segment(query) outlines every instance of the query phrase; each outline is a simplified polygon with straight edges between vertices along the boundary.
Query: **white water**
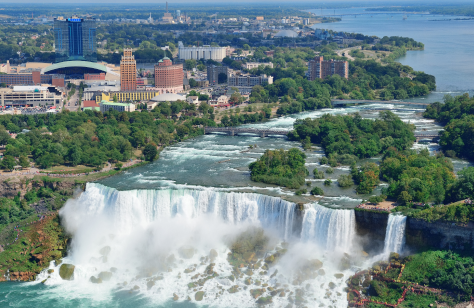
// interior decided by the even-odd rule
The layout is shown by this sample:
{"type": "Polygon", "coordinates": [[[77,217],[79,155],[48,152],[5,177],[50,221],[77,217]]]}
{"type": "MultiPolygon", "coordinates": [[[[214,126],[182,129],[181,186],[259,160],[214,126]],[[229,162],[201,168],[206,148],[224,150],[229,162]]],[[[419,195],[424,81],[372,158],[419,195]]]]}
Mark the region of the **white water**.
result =
{"type": "Polygon", "coordinates": [[[341,251],[345,252],[350,251],[354,242],[355,234],[355,215],[353,210],[330,209],[322,206],[316,203],[306,210],[303,221],[303,225],[301,234],[301,238],[306,241],[315,241],[319,246],[327,251],[341,251]]]}
{"type": "Polygon", "coordinates": [[[384,246],[384,255],[388,256],[391,252],[402,253],[405,245],[405,233],[406,221],[407,217],[402,215],[398,215],[390,214],[388,220],[385,239],[384,246]]]}
{"type": "MultiPolygon", "coordinates": [[[[306,211],[303,224],[302,241],[292,236],[295,205],[279,198],[255,194],[216,191],[212,189],[198,190],[142,190],[120,191],[98,184],[88,184],[86,190],[78,199],[68,201],[60,213],[67,229],[73,236],[72,248],[67,258],[62,262],[76,265],[73,281],[64,281],[59,276],[59,267],[49,266],[55,271],[49,274],[45,271],[39,275],[36,283],[48,278],[45,284],[50,287],[42,296],[42,300],[62,299],[70,301],[87,299],[102,307],[113,307],[117,294],[130,294],[146,300],[146,306],[170,307],[174,293],[179,297],[178,301],[186,304],[188,295],[195,304],[194,294],[198,291],[204,291],[206,295],[200,304],[222,307],[247,307],[255,307],[256,303],[249,290],[262,287],[255,285],[255,281],[285,290],[286,296],[274,295],[272,307],[286,307],[290,301],[288,294],[304,288],[306,304],[312,307],[324,306],[347,307],[347,300],[344,294],[345,280],[355,272],[351,269],[340,270],[339,263],[344,252],[350,253],[354,245],[354,214],[352,210],[331,210],[316,204],[306,211]],[[254,268],[252,277],[242,274],[233,281],[228,279],[233,269],[227,260],[227,255],[230,251],[228,244],[235,237],[250,226],[261,226],[277,248],[283,240],[289,243],[288,252],[267,271],[254,268]],[[316,258],[322,261],[325,273],[305,281],[300,285],[293,284],[301,265],[307,260],[316,258]],[[210,260],[203,260],[212,248],[218,252],[214,270],[219,276],[209,280],[201,287],[189,288],[188,284],[198,279],[192,277],[199,273],[201,278],[205,277],[203,273],[210,260]],[[99,284],[90,283],[90,276],[98,277],[99,272],[112,271],[112,267],[114,271],[111,280],[99,284]],[[183,247],[192,247],[196,253],[190,258],[186,258],[178,251],[183,247]],[[106,259],[99,252],[105,246],[112,248],[106,259]],[[240,286],[240,291],[232,294],[227,291],[234,285],[240,286]],[[244,283],[246,278],[251,278],[254,283],[248,286],[244,283]],[[170,262],[164,260],[173,254],[176,261],[170,262]],[[335,278],[335,273],[342,273],[344,278],[335,278]],[[146,286],[151,280],[155,281],[153,287],[146,286]],[[185,273],[185,269],[195,269],[189,273],[185,273]],[[278,275],[270,277],[278,269],[278,275]],[[328,287],[330,282],[334,283],[333,288],[328,287]]],[[[267,291],[261,296],[269,296],[271,291],[267,291]]]]}

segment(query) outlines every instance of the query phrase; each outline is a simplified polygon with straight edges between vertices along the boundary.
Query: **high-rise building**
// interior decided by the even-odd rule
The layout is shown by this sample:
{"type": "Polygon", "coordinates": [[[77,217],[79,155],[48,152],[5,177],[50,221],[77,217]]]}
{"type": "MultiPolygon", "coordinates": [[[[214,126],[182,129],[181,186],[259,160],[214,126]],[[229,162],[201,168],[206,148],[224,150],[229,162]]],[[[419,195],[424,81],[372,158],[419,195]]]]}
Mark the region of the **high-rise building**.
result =
{"type": "Polygon", "coordinates": [[[154,88],[158,90],[162,93],[177,93],[183,91],[183,80],[184,76],[183,71],[183,64],[173,64],[169,58],[166,57],[158,62],[158,65],[155,65],[155,86],[154,88]]]}
{"type": "Polygon", "coordinates": [[[338,60],[325,60],[320,56],[316,56],[315,59],[308,62],[308,67],[307,76],[309,80],[314,80],[317,78],[325,79],[326,77],[331,76],[336,74],[344,78],[348,79],[349,68],[348,61],[338,60]]]}
{"type": "Polygon", "coordinates": [[[207,78],[209,82],[209,84],[214,85],[218,84],[219,82],[219,75],[224,73],[227,79],[228,73],[228,67],[226,66],[222,66],[210,65],[208,66],[207,67],[207,78]]]}
{"type": "Polygon", "coordinates": [[[137,80],[136,61],[132,53],[132,49],[124,49],[124,53],[121,60],[120,65],[120,73],[121,87],[121,91],[135,91],[137,88],[137,80]]]}
{"type": "Polygon", "coordinates": [[[95,62],[97,61],[96,40],[96,23],[95,19],[86,18],[86,19],[75,16],[66,19],[59,17],[54,19],[54,32],[56,56],[56,62],[71,61],[77,60],[95,62]]]}

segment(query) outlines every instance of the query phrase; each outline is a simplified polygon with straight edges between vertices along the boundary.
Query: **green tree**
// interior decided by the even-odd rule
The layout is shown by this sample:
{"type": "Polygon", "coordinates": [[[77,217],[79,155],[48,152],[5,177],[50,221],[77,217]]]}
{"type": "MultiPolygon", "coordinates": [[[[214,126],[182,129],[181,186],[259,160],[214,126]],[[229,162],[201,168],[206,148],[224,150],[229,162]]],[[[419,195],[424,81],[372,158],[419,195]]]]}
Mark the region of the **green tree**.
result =
{"type": "Polygon", "coordinates": [[[155,160],[158,154],[157,148],[155,144],[148,143],[143,150],[143,154],[145,158],[146,161],[151,161],[155,160]]]}
{"type": "Polygon", "coordinates": [[[5,155],[0,164],[1,168],[7,170],[11,171],[13,170],[15,165],[16,165],[16,161],[14,157],[12,156],[7,155],[6,157],[5,155]]]}
{"type": "Polygon", "coordinates": [[[19,158],[19,164],[24,170],[24,168],[28,168],[30,165],[30,163],[26,156],[22,155],[19,158]]]}

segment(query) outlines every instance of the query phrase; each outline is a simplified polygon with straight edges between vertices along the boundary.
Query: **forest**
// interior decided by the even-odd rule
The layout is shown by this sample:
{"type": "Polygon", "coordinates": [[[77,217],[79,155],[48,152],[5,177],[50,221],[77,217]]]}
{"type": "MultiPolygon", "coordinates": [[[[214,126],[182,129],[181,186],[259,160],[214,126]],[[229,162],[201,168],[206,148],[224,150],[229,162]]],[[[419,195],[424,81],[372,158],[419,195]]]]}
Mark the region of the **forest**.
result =
{"type": "Polygon", "coordinates": [[[249,166],[251,173],[251,178],[253,181],[279,185],[282,186],[296,189],[305,184],[305,177],[309,174],[305,166],[305,161],[306,155],[296,147],[289,150],[266,150],[264,154],[255,162],[251,163],[249,166]]]}
{"type": "Polygon", "coordinates": [[[401,121],[399,117],[389,111],[381,111],[378,120],[363,119],[360,114],[340,116],[340,115],[335,116],[328,114],[316,119],[297,119],[294,125],[294,130],[289,133],[290,140],[297,140],[317,144],[321,144],[327,156],[333,153],[338,154],[348,154],[353,155],[359,158],[366,158],[373,157],[382,153],[390,147],[394,147],[400,150],[404,150],[412,146],[415,139],[413,132],[414,127],[401,121]]]}
{"type": "Polygon", "coordinates": [[[18,116],[5,115],[0,118],[0,144],[6,145],[1,167],[9,171],[18,163],[24,163],[25,167],[29,165],[28,157],[32,158],[36,166],[42,168],[48,168],[55,165],[85,165],[100,169],[106,161],[113,162],[125,161],[134,156],[134,149],[145,149],[147,145],[151,145],[155,148],[159,145],[166,145],[172,142],[179,141],[191,136],[202,134],[202,130],[195,128],[195,125],[215,126],[213,109],[206,104],[202,104],[197,110],[195,105],[180,101],[172,103],[162,103],[151,112],[118,113],[112,110],[103,114],[97,111],[71,112],[64,111],[57,114],[22,115],[18,116]],[[11,138],[7,131],[17,134],[16,138],[11,138]],[[181,118],[176,115],[182,112],[181,118]]]}
{"type": "Polygon", "coordinates": [[[446,95],[443,103],[437,102],[429,105],[423,115],[426,118],[434,119],[442,124],[446,125],[440,133],[440,146],[447,156],[465,158],[470,160],[474,160],[474,100],[467,93],[463,95],[454,97],[446,95]]]}

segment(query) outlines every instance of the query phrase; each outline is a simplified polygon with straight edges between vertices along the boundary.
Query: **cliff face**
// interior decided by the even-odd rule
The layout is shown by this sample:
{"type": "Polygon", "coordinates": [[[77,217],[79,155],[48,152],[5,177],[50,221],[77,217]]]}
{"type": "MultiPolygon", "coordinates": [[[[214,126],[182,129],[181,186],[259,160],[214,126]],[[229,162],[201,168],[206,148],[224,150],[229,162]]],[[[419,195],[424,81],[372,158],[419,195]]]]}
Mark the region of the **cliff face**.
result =
{"type": "Polygon", "coordinates": [[[385,236],[388,219],[388,213],[355,210],[356,226],[356,230],[357,234],[361,237],[361,241],[362,246],[366,252],[370,252],[375,253],[379,252],[383,249],[384,245],[385,236]]]}
{"type": "Polygon", "coordinates": [[[68,179],[60,181],[52,182],[43,182],[43,180],[34,180],[32,175],[31,177],[12,177],[0,180],[0,196],[12,198],[16,196],[20,192],[22,198],[29,190],[47,186],[51,188],[62,190],[67,190],[74,189],[75,186],[77,186],[73,179],[68,179]]]}
{"type": "Polygon", "coordinates": [[[356,210],[355,213],[356,222],[357,230],[357,234],[361,236],[369,236],[375,239],[384,241],[385,237],[386,230],[388,219],[388,213],[379,212],[381,213],[373,212],[356,210]]]}
{"type": "Polygon", "coordinates": [[[474,252],[474,223],[470,223],[466,226],[459,226],[453,223],[439,222],[429,222],[408,217],[407,219],[406,232],[406,243],[408,247],[415,249],[431,248],[442,249],[459,250],[467,252],[472,251],[474,252]]]}

